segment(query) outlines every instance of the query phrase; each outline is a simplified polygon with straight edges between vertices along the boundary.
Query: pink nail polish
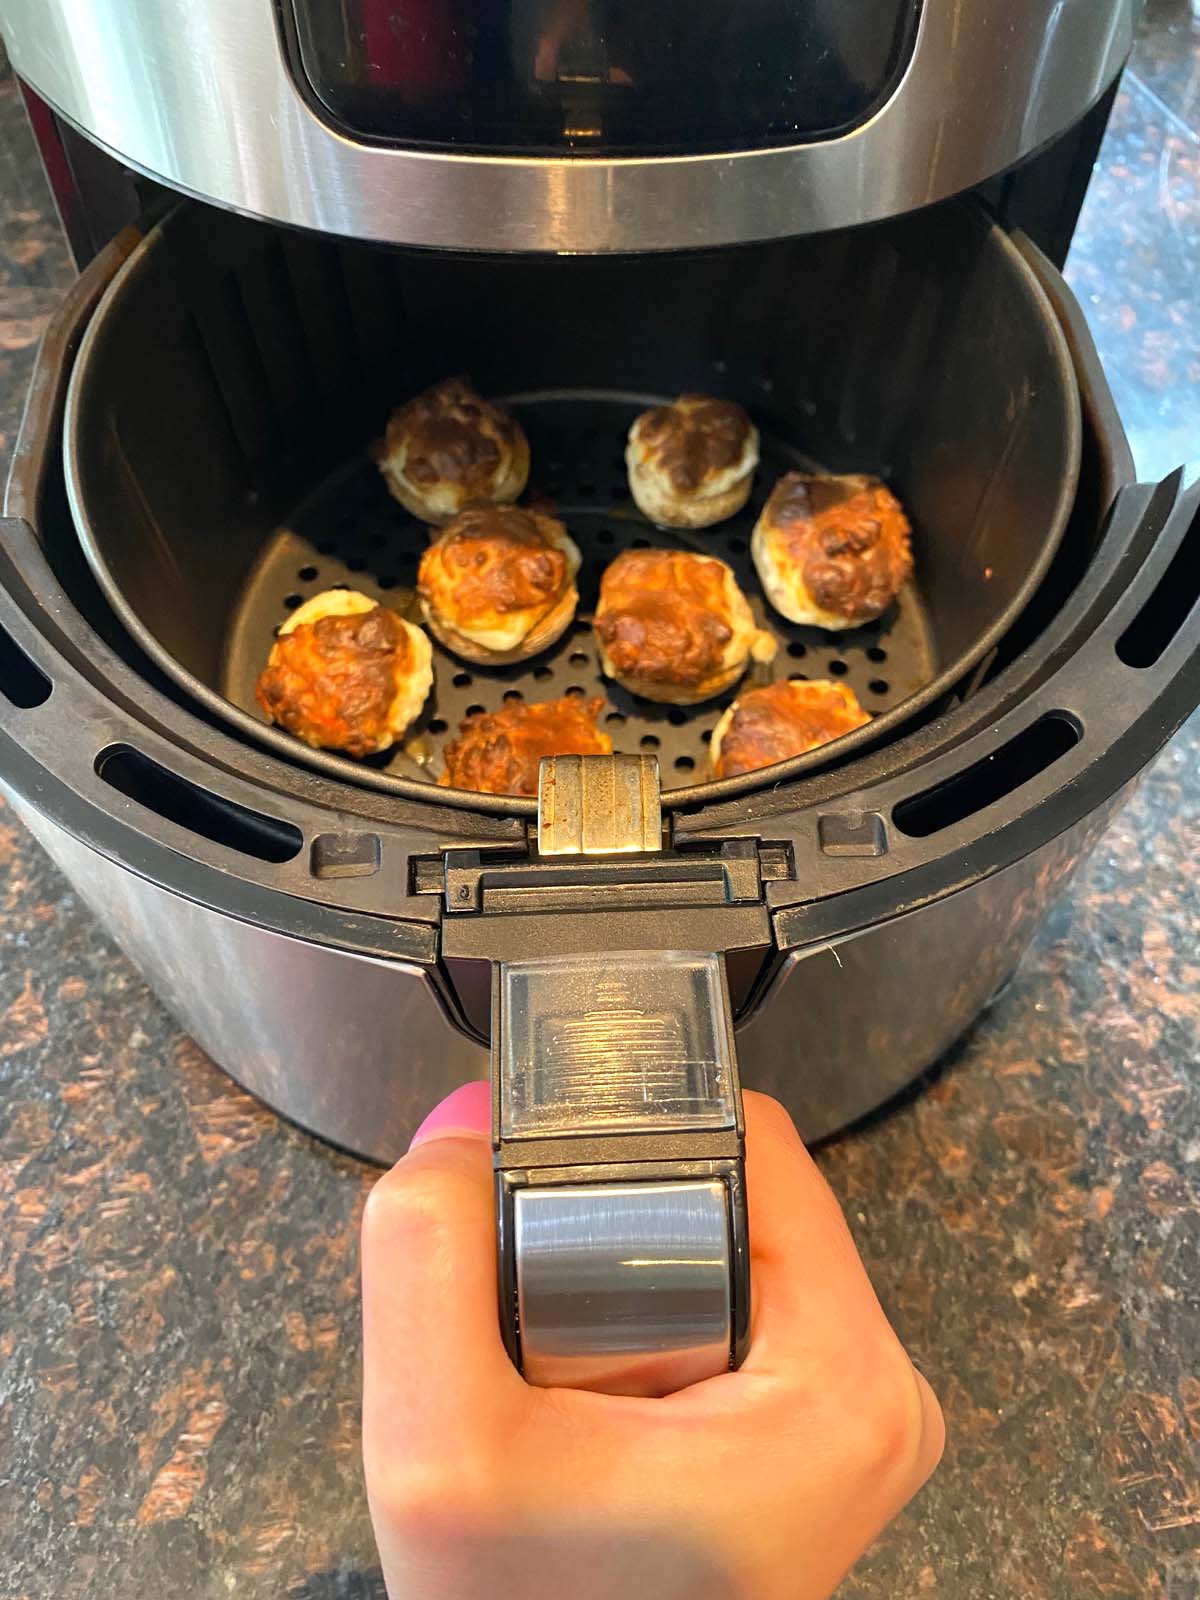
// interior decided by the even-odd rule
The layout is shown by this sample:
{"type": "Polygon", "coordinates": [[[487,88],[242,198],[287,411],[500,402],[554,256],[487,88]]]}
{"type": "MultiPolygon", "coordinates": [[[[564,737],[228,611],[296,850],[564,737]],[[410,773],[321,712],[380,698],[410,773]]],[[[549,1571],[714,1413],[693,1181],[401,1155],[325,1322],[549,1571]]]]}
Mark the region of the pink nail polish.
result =
{"type": "Polygon", "coordinates": [[[411,1141],[410,1149],[433,1138],[457,1135],[490,1135],[491,1121],[491,1087],[487,1081],[473,1081],[460,1086],[434,1107],[418,1127],[411,1141]]]}

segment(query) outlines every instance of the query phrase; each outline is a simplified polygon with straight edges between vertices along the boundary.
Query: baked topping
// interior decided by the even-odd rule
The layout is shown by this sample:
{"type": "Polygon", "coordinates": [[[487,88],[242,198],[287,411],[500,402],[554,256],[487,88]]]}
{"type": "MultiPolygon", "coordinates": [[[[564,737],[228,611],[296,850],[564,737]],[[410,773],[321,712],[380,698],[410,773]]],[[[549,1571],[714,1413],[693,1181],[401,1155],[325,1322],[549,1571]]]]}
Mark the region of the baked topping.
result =
{"type": "Polygon", "coordinates": [[[459,513],[422,557],[418,583],[423,598],[439,612],[467,619],[543,608],[561,594],[572,577],[567,553],[555,540],[555,534],[566,534],[560,523],[545,515],[509,506],[471,508],[459,513]]]}
{"type": "Polygon", "coordinates": [[[685,552],[652,550],[626,550],[613,561],[602,578],[595,630],[617,675],[682,686],[697,686],[721,670],[734,632],[729,619],[728,570],[720,561],[685,552]]]}
{"type": "Polygon", "coordinates": [[[910,524],[898,500],[880,479],[864,475],[816,477],[791,472],[779,480],[762,515],[782,548],[782,561],[795,567],[818,606],[848,620],[865,622],[883,613],[912,573],[910,524]]]}
{"type": "Polygon", "coordinates": [[[503,453],[515,450],[518,436],[515,421],[501,408],[483,399],[464,376],[445,380],[400,406],[393,414],[386,430],[385,453],[389,455],[402,446],[404,476],[423,488],[441,482],[457,484],[469,493],[485,494],[500,467],[503,453]]]}
{"type": "Polygon", "coordinates": [[[259,704],[270,719],[312,745],[342,750],[356,757],[373,753],[389,740],[389,719],[399,682],[410,665],[412,649],[404,623],[394,612],[378,605],[354,614],[324,616],[319,621],[301,623],[276,640],[255,692],[259,704]]]}
{"type": "Polygon", "coordinates": [[[733,402],[696,395],[682,395],[674,404],[657,407],[641,416],[636,426],[636,439],[677,490],[684,493],[697,491],[709,474],[724,471],[740,463],[753,427],[744,408],[733,402]]]}
{"type": "Polygon", "coordinates": [[[612,740],[596,726],[605,701],[572,696],[534,704],[517,703],[506,705],[496,712],[477,714],[462,724],[459,737],[445,748],[445,773],[441,784],[484,793],[535,796],[541,759],[556,754],[610,754],[612,740]]]}
{"type": "Polygon", "coordinates": [[[832,682],[794,682],[786,679],[745,692],[738,699],[722,736],[715,770],[720,778],[752,771],[795,757],[857,728],[870,720],[851,688],[832,682]]]}

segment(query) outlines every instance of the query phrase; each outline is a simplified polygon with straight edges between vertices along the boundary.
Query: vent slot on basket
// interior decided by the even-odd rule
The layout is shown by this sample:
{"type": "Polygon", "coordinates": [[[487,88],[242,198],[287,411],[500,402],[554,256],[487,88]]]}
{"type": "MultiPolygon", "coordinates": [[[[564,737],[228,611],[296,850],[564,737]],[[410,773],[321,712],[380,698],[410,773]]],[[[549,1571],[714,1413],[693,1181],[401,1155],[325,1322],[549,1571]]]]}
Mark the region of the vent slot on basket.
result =
{"type": "Polygon", "coordinates": [[[1200,598],[1200,509],[1197,509],[1179,547],[1149,598],[1116,643],[1116,654],[1125,665],[1139,669],[1149,668],[1155,664],[1174,639],[1200,598]]]}
{"type": "Polygon", "coordinates": [[[113,746],[99,754],[94,767],[100,779],[134,802],[170,822],[242,854],[273,864],[285,863],[299,854],[304,837],[293,825],[268,817],[202,788],[163,767],[130,746],[113,746]]]}
{"type": "Polygon", "coordinates": [[[0,694],[18,709],[33,709],[42,705],[51,697],[53,685],[4,628],[0,625],[0,694]]]}
{"type": "Polygon", "coordinates": [[[1049,768],[1071,750],[1083,736],[1078,723],[1064,712],[1048,713],[988,757],[946,781],[896,805],[892,814],[896,827],[909,837],[926,838],[955,824],[1011,794],[1049,768]]]}

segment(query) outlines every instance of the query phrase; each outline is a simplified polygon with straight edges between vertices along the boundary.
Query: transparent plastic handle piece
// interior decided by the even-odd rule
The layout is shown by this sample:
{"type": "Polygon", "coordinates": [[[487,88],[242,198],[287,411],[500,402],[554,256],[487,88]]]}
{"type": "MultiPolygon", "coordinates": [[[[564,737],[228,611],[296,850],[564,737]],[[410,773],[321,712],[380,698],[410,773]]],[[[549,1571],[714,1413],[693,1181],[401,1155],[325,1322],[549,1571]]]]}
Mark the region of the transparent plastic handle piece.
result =
{"type": "Polygon", "coordinates": [[[559,1134],[642,1133],[735,1128],[733,1049],[726,1027],[720,965],[717,956],[667,952],[640,952],[555,959],[502,967],[504,1035],[500,1112],[501,1136],[511,1140],[559,1134]]]}

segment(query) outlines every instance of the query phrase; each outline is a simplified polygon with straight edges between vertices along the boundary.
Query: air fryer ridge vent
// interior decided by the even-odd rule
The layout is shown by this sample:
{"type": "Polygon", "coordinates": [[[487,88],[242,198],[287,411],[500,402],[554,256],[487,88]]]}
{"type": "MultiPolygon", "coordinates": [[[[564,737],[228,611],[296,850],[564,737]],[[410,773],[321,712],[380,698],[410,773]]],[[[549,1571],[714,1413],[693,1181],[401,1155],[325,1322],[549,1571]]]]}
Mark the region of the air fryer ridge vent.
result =
{"type": "Polygon", "coordinates": [[[294,825],[259,813],[201,787],[125,744],[104,749],[96,758],[95,771],[103,782],[163,819],[244,855],[276,865],[295,859],[303,844],[303,834],[294,825]]]}
{"type": "Polygon", "coordinates": [[[1077,721],[1064,712],[1047,713],[984,759],[937,785],[901,802],[893,808],[892,819],[898,829],[911,838],[928,838],[1013,793],[1065,756],[1080,742],[1083,733],[1077,721]]]}
{"type": "Polygon", "coordinates": [[[1167,569],[1147,601],[1117,642],[1116,651],[1120,660],[1128,666],[1141,669],[1153,666],[1171,643],[1200,599],[1200,512],[1196,512],[1167,569]]]}
{"type": "Polygon", "coordinates": [[[52,694],[53,684],[25,653],[7,630],[0,626],[0,692],[13,706],[23,710],[33,709],[45,704],[52,694]]]}

